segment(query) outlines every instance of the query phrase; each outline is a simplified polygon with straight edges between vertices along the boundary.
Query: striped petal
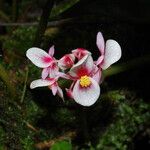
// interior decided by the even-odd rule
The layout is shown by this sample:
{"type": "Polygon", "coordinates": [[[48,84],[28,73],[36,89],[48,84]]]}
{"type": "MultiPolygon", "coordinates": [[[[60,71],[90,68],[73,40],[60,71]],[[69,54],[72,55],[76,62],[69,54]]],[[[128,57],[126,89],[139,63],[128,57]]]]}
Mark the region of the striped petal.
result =
{"type": "Polygon", "coordinates": [[[105,54],[103,62],[101,65],[101,68],[104,70],[108,68],[109,66],[118,61],[121,57],[121,48],[119,44],[114,40],[107,40],[106,43],[105,54]]]}
{"type": "Polygon", "coordinates": [[[90,106],[94,104],[97,100],[99,98],[100,92],[100,88],[98,84],[94,79],[90,78],[91,82],[91,85],[89,87],[83,88],[80,86],[80,80],[77,81],[73,89],[73,97],[75,101],[81,105],[86,106],[90,106]]]}
{"type": "Polygon", "coordinates": [[[50,66],[52,59],[52,57],[47,53],[43,50],[39,48],[34,47],[29,49],[28,49],[26,53],[26,55],[32,62],[32,63],[41,68],[45,68],[49,66],[50,66]]]}

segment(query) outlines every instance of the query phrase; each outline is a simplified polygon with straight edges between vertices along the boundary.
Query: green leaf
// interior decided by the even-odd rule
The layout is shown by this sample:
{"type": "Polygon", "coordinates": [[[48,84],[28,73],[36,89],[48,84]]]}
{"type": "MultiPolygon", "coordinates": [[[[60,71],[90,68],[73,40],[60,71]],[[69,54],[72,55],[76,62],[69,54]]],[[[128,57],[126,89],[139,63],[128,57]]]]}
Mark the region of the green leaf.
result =
{"type": "Polygon", "coordinates": [[[50,150],[72,150],[72,147],[71,143],[70,143],[67,141],[60,141],[58,142],[57,142],[52,146],[50,150]]]}

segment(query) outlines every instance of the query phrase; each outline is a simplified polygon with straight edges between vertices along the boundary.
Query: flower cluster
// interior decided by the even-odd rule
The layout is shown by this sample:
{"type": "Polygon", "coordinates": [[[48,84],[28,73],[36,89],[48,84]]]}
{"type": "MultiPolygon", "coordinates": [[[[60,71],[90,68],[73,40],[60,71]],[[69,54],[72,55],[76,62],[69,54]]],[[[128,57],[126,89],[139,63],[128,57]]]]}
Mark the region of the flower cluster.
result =
{"type": "Polygon", "coordinates": [[[97,37],[96,43],[100,53],[100,55],[97,61],[93,61],[93,59],[90,51],[87,50],[82,48],[78,48],[74,50],[69,54],[64,55],[61,59],[55,59],[54,54],[55,51],[53,46],[50,48],[48,53],[43,50],[39,48],[34,47],[27,50],[26,55],[32,62],[34,64],[38,67],[43,69],[41,75],[41,79],[36,80],[31,83],[30,88],[32,89],[38,87],[48,86],[52,91],[53,95],[59,95],[63,100],[63,92],[58,83],[59,78],[63,78],[67,80],[72,80],[72,83],[69,89],[66,89],[67,95],[73,99],[78,103],[84,106],[90,106],[94,104],[96,102],[100,95],[100,86],[102,70],[106,69],[111,65],[120,59],[121,55],[121,49],[119,44],[114,40],[107,40],[105,44],[104,39],[101,32],[98,32],[97,37]]]}

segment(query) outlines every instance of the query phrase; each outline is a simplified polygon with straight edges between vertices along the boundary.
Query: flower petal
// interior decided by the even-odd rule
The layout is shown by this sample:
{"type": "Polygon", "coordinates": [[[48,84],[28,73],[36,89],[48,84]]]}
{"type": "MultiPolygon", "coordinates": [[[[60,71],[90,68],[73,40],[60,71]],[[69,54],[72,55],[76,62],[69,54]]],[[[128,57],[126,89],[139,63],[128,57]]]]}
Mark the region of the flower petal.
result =
{"type": "Polygon", "coordinates": [[[100,81],[102,73],[101,69],[100,69],[97,67],[96,67],[93,73],[92,78],[98,83],[100,83],[100,81]]]}
{"type": "Polygon", "coordinates": [[[66,79],[70,79],[71,81],[71,77],[69,75],[62,72],[58,72],[57,71],[56,76],[66,79]]]}
{"type": "Polygon", "coordinates": [[[66,89],[66,93],[68,97],[73,99],[73,89],[75,82],[73,82],[68,90],[66,87],[65,91],[66,89]]]}
{"type": "Polygon", "coordinates": [[[42,79],[46,79],[49,73],[49,68],[44,68],[42,71],[42,79]]]}
{"type": "Polygon", "coordinates": [[[56,95],[57,91],[57,83],[56,85],[55,83],[51,85],[51,89],[54,96],[56,95]]]}
{"type": "Polygon", "coordinates": [[[73,54],[67,54],[61,58],[58,62],[58,66],[63,70],[65,70],[72,67],[74,65],[75,57],[73,54]]]}
{"type": "Polygon", "coordinates": [[[103,36],[101,32],[98,32],[97,36],[97,40],[96,43],[99,50],[102,56],[104,53],[104,40],[103,36]]]}
{"type": "Polygon", "coordinates": [[[72,50],[73,55],[77,58],[78,58],[78,60],[82,59],[85,55],[90,54],[92,53],[87,50],[83,48],[78,48],[74,50],[72,50]]]}
{"type": "Polygon", "coordinates": [[[58,73],[59,69],[56,62],[54,62],[54,64],[53,62],[49,68],[49,77],[51,78],[55,78],[57,75],[57,71],[58,73]]]}
{"type": "Polygon", "coordinates": [[[49,52],[48,52],[50,56],[53,56],[55,51],[54,46],[54,45],[50,47],[49,52]]]}
{"type": "Polygon", "coordinates": [[[58,96],[64,100],[63,92],[61,88],[58,86],[57,87],[57,92],[58,96]]]}
{"type": "Polygon", "coordinates": [[[121,58],[121,48],[119,44],[114,40],[107,40],[106,42],[106,46],[104,60],[102,64],[101,63],[101,68],[104,70],[108,68],[109,66],[117,61],[121,58]]]}
{"type": "Polygon", "coordinates": [[[95,64],[98,65],[102,63],[104,59],[104,55],[101,55],[98,59],[95,64]]]}
{"type": "Polygon", "coordinates": [[[52,59],[50,55],[43,50],[39,48],[34,47],[29,49],[28,49],[26,53],[26,55],[32,62],[32,63],[41,68],[45,68],[49,66],[51,63],[52,59]]]}
{"type": "Polygon", "coordinates": [[[33,89],[37,87],[41,87],[48,86],[52,85],[55,81],[55,79],[53,78],[49,78],[47,79],[43,80],[45,79],[40,79],[32,81],[30,85],[30,88],[33,89]]]}
{"type": "Polygon", "coordinates": [[[71,89],[67,89],[66,87],[65,91],[66,89],[66,93],[69,98],[73,99],[72,90],[71,89]]]}
{"type": "Polygon", "coordinates": [[[85,55],[82,59],[77,62],[79,63],[77,63],[71,68],[69,72],[70,76],[74,77],[79,78],[82,76],[87,75],[89,75],[92,70],[94,65],[93,58],[92,59],[91,55],[85,55]]]}
{"type": "Polygon", "coordinates": [[[98,84],[94,79],[90,78],[91,82],[92,82],[90,86],[85,88],[82,88],[80,85],[80,81],[78,80],[75,85],[73,89],[73,97],[76,102],[84,106],[90,106],[94,104],[97,100],[99,98],[100,92],[100,88],[98,84]]]}

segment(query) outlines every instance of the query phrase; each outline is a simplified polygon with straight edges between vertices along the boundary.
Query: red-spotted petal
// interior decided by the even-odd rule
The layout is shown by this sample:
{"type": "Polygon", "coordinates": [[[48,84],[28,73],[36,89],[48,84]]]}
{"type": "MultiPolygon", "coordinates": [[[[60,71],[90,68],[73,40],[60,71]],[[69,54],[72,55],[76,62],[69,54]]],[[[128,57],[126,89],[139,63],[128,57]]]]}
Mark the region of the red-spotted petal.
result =
{"type": "Polygon", "coordinates": [[[45,68],[49,66],[50,66],[52,59],[52,57],[47,53],[43,50],[39,48],[34,47],[29,49],[28,49],[26,53],[26,55],[32,62],[32,63],[41,68],[45,68]]]}
{"type": "Polygon", "coordinates": [[[75,57],[73,54],[67,54],[61,58],[58,62],[58,66],[63,70],[69,69],[70,68],[74,65],[75,57]]]}
{"type": "Polygon", "coordinates": [[[119,44],[114,40],[107,40],[106,43],[105,53],[103,63],[102,62],[101,67],[104,71],[106,69],[111,65],[117,61],[121,58],[121,48],[119,44]]]}
{"type": "Polygon", "coordinates": [[[72,50],[73,55],[77,58],[78,58],[78,60],[82,59],[85,55],[90,54],[92,53],[87,50],[83,48],[78,48],[74,50],[72,50]]]}
{"type": "Polygon", "coordinates": [[[53,63],[52,64],[49,68],[49,77],[51,78],[55,78],[57,75],[57,71],[58,73],[59,69],[56,63],[55,62],[53,63]]]}
{"type": "Polygon", "coordinates": [[[41,87],[48,86],[52,85],[56,80],[53,78],[49,78],[47,79],[43,80],[45,79],[40,79],[32,81],[30,85],[30,88],[33,89],[37,87],[41,87]]]}
{"type": "Polygon", "coordinates": [[[91,85],[88,87],[81,87],[80,84],[80,80],[77,81],[73,89],[73,97],[75,101],[81,105],[86,106],[90,106],[94,104],[97,100],[99,98],[100,92],[100,88],[98,84],[94,79],[90,78],[91,81],[91,85]]]}
{"type": "Polygon", "coordinates": [[[70,76],[77,78],[80,78],[81,76],[88,75],[90,74],[93,68],[94,62],[93,61],[93,57],[92,59],[91,55],[85,55],[82,59],[71,68],[69,72],[70,76]]]}

